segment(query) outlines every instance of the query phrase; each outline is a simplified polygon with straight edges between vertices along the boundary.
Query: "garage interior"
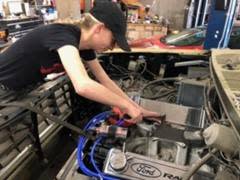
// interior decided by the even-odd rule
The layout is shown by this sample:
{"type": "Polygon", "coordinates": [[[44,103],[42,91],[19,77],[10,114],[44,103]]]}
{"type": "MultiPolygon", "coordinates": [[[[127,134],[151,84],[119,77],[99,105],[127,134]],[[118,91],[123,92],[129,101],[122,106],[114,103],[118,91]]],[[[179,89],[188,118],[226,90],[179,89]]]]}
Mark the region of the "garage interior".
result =
{"type": "MultiPolygon", "coordinates": [[[[17,92],[10,91],[0,97],[0,179],[15,180],[84,180],[93,179],[116,180],[212,180],[240,180],[240,38],[240,27],[239,0],[113,0],[118,6],[127,19],[127,29],[126,36],[132,52],[125,52],[118,47],[97,54],[97,59],[109,77],[137,104],[146,109],[161,114],[156,118],[143,118],[141,122],[134,124],[127,123],[128,115],[121,112],[116,108],[105,105],[78,95],[69,77],[62,66],[56,65],[49,71],[44,72],[44,81],[17,92]]],[[[4,53],[11,46],[36,28],[49,25],[60,19],[68,18],[75,19],[80,19],[93,8],[94,4],[112,0],[65,0],[0,0],[0,53],[4,53]]],[[[97,81],[88,67],[86,67],[89,77],[97,81]]]]}

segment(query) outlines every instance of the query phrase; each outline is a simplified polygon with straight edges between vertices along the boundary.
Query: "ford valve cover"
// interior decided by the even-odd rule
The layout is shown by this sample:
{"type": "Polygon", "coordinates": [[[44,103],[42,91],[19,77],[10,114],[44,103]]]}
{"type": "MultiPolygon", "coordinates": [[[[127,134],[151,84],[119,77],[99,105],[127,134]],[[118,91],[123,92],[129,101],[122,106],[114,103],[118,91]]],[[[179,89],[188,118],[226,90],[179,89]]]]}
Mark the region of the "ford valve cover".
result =
{"type": "Polygon", "coordinates": [[[144,156],[129,152],[125,152],[125,157],[122,156],[122,151],[121,151],[117,149],[111,149],[106,159],[104,168],[104,172],[107,174],[117,177],[134,180],[138,179],[151,180],[169,180],[167,179],[182,180],[182,175],[189,169],[185,166],[177,166],[171,163],[159,160],[155,160],[144,156]],[[124,160],[122,159],[126,159],[126,161],[124,160]],[[122,167],[121,169],[118,167],[122,167]]]}

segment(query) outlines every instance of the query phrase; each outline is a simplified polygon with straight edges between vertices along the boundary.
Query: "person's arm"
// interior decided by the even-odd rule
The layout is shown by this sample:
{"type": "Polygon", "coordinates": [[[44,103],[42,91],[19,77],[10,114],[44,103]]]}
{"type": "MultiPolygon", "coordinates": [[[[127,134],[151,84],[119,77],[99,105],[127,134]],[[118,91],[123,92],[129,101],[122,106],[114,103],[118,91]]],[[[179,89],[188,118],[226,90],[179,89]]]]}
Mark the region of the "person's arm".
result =
{"type": "Polygon", "coordinates": [[[60,57],[62,63],[73,85],[76,92],[80,95],[92,100],[111,106],[115,106],[120,108],[123,112],[127,113],[132,119],[133,122],[135,123],[141,120],[142,120],[141,111],[120,96],[114,93],[107,88],[93,80],[89,77],[81,60],[78,49],[75,47],[71,45],[65,45],[57,50],[60,57]]]}
{"type": "Polygon", "coordinates": [[[130,100],[128,96],[117,86],[115,82],[114,83],[106,73],[97,59],[94,60],[86,62],[91,71],[98,81],[107,88],[113,92],[117,94],[123,98],[129,101],[130,100]]]}
{"type": "Polygon", "coordinates": [[[87,63],[91,71],[100,83],[113,92],[117,94],[123,98],[131,104],[137,108],[139,108],[142,112],[144,117],[158,117],[159,115],[158,113],[147,110],[141,107],[129,98],[115,82],[111,80],[97,59],[90,61],[87,62],[87,63]]]}

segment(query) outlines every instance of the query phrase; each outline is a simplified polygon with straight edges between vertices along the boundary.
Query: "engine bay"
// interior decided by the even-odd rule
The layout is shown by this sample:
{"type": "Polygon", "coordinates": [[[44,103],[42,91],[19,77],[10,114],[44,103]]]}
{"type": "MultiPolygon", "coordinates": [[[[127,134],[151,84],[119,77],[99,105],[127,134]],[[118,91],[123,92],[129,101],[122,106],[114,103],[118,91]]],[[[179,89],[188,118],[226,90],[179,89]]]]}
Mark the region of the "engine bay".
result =
{"type": "MultiPolygon", "coordinates": [[[[89,135],[94,136],[94,139],[66,132],[77,139],[77,147],[56,176],[56,179],[140,179],[151,180],[155,179],[164,180],[211,180],[240,179],[239,146],[239,132],[238,128],[240,121],[238,114],[238,74],[228,74],[227,82],[222,78],[221,73],[238,72],[238,50],[229,50],[229,52],[218,52],[211,54],[187,56],[181,54],[161,53],[116,53],[104,54],[99,57],[101,64],[107,73],[128,95],[131,99],[144,108],[161,114],[160,118],[144,118],[142,122],[134,125],[125,122],[119,111],[81,99],[75,97],[66,77],[55,80],[51,86],[43,86],[30,93],[29,98],[38,97],[33,100],[40,103],[42,108],[48,106],[44,100],[51,101],[50,107],[54,109],[56,105],[58,111],[45,111],[45,112],[62,117],[84,131],[89,135]],[[56,96],[55,91],[60,88],[65,91],[56,96]],[[224,93],[229,84],[235,87],[224,93]],[[228,94],[230,90],[235,94],[234,99],[228,94]],[[68,119],[72,113],[74,121],[68,119]],[[216,61],[223,69],[215,65],[216,61]],[[62,96],[65,101],[59,100],[62,96]],[[215,59],[214,64],[211,59],[215,59]],[[65,110],[68,115],[64,115],[65,110]]],[[[0,168],[0,177],[9,177],[8,173],[12,173],[18,164],[10,164],[15,160],[13,155],[11,160],[0,168]]],[[[19,150],[18,163],[21,164],[24,160],[20,158],[25,148],[19,150]]],[[[47,128],[52,124],[42,120],[47,128]]],[[[45,132],[43,126],[39,131],[41,142],[41,132],[45,132]]],[[[7,157],[2,155],[0,159],[7,157]]]]}
{"type": "Polygon", "coordinates": [[[151,64],[151,61],[157,61],[152,57],[143,55],[131,56],[127,64],[118,64],[114,57],[110,56],[106,65],[107,60],[103,58],[103,64],[105,69],[125,92],[138,104],[147,109],[161,113],[161,119],[146,119],[134,126],[128,126],[128,124],[121,123],[121,119],[113,117],[114,112],[105,112],[94,117],[85,128],[91,130],[95,129],[98,134],[98,138],[94,141],[90,141],[80,137],[77,153],[79,172],[90,177],[95,177],[99,179],[170,179],[178,180],[193,179],[201,180],[216,179],[237,179],[240,177],[238,164],[239,160],[239,143],[237,135],[234,131],[228,116],[225,112],[210,73],[211,68],[207,60],[190,60],[182,62],[174,56],[167,58],[167,62],[163,64],[151,64]],[[111,118],[116,118],[114,122],[111,118]],[[175,70],[172,63],[174,62],[175,70]]]}

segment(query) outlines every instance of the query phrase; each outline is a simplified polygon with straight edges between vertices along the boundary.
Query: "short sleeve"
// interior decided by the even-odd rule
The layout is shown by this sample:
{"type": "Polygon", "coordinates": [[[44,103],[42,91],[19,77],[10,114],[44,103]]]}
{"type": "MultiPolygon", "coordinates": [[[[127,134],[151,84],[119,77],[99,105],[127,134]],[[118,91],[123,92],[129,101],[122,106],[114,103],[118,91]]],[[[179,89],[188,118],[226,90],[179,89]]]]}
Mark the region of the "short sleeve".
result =
{"type": "Polygon", "coordinates": [[[48,38],[45,39],[43,43],[44,43],[44,47],[48,48],[51,51],[56,50],[66,45],[71,45],[77,48],[78,50],[79,46],[80,34],[74,29],[72,29],[71,25],[70,27],[62,25],[55,24],[55,25],[49,27],[48,32],[48,38]]]}
{"type": "Polygon", "coordinates": [[[80,57],[84,60],[86,61],[90,61],[96,59],[96,55],[94,50],[80,50],[79,53],[80,53],[80,57]]]}

